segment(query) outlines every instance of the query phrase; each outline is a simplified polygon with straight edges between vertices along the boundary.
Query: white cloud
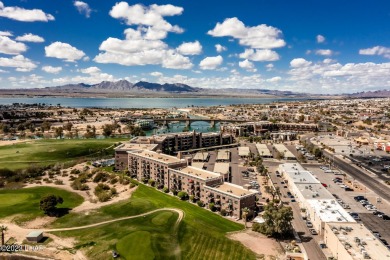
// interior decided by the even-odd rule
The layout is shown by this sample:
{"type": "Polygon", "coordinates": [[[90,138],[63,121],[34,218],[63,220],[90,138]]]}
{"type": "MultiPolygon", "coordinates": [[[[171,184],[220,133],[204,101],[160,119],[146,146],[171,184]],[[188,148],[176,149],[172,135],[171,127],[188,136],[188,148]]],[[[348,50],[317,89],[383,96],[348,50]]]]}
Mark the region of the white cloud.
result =
{"type": "Polygon", "coordinates": [[[315,53],[318,55],[326,56],[330,56],[333,55],[333,51],[329,49],[319,49],[318,51],[317,49],[315,53]]]}
{"type": "Polygon", "coordinates": [[[341,93],[354,92],[372,89],[385,89],[390,87],[390,63],[374,63],[370,62],[364,63],[353,63],[341,64],[333,60],[325,59],[325,61],[314,63],[306,61],[299,62],[305,65],[293,67],[288,73],[290,76],[289,80],[291,84],[298,88],[303,89],[308,92],[320,93],[323,91],[326,93],[341,93]]]}
{"type": "Polygon", "coordinates": [[[256,72],[257,70],[252,62],[251,62],[247,59],[243,61],[240,61],[239,63],[239,67],[240,67],[250,72],[256,72]]]}
{"type": "Polygon", "coordinates": [[[213,70],[215,69],[222,64],[223,60],[222,56],[218,55],[219,56],[211,57],[207,57],[201,61],[199,65],[202,70],[213,70]]]}
{"type": "Polygon", "coordinates": [[[217,52],[219,53],[227,50],[227,48],[226,47],[219,44],[216,44],[215,47],[217,52]]]}
{"type": "Polygon", "coordinates": [[[80,71],[85,74],[93,74],[100,73],[101,71],[98,67],[94,66],[93,67],[89,67],[84,69],[81,69],[80,71]]]}
{"type": "Polygon", "coordinates": [[[45,66],[44,66],[42,67],[42,71],[44,71],[48,73],[54,74],[58,74],[61,70],[62,72],[62,67],[45,66]]]}
{"type": "Polygon", "coordinates": [[[324,40],[326,40],[324,36],[320,35],[317,35],[316,37],[317,43],[322,43],[326,41],[324,40]]]}
{"type": "Polygon", "coordinates": [[[160,72],[153,72],[149,74],[152,76],[157,77],[161,77],[164,75],[160,72]]]}
{"type": "Polygon", "coordinates": [[[265,67],[267,68],[267,71],[272,71],[274,67],[274,64],[270,63],[271,64],[267,64],[265,67]]]}
{"type": "Polygon", "coordinates": [[[239,55],[240,58],[247,59],[253,61],[274,61],[279,60],[279,55],[274,51],[267,49],[256,49],[258,50],[250,49],[246,49],[244,52],[239,55]]]}
{"type": "Polygon", "coordinates": [[[27,46],[23,43],[20,43],[15,41],[11,39],[6,36],[0,36],[0,53],[8,54],[12,55],[16,55],[26,51],[27,50],[27,46]]]}
{"type": "Polygon", "coordinates": [[[0,17],[4,17],[15,20],[25,22],[32,22],[39,21],[46,22],[51,21],[55,19],[51,14],[47,14],[41,10],[39,9],[26,9],[15,6],[11,7],[4,7],[4,5],[0,0],[0,17]]]}
{"type": "Polygon", "coordinates": [[[0,67],[9,67],[16,68],[16,71],[25,72],[31,71],[37,67],[37,65],[30,60],[31,59],[26,58],[22,55],[18,55],[11,58],[6,58],[0,57],[0,67]]]}
{"type": "Polygon", "coordinates": [[[92,11],[88,4],[84,2],[80,1],[74,1],[74,5],[80,14],[84,14],[87,18],[89,18],[92,11]]]}
{"type": "Polygon", "coordinates": [[[122,40],[115,38],[109,38],[102,43],[98,49],[104,52],[97,55],[93,60],[99,63],[114,63],[127,66],[144,65],[161,65],[165,68],[180,69],[190,69],[193,65],[188,57],[183,56],[175,50],[169,48],[167,44],[160,40],[153,40],[147,39],[147,32],[142,32],[140,29],[136,30],[130,28],[125,30],[126,39],[122,40]]]}
{"type": "Polygon", "coordinates": [[[52,84],[58,84],[58,85],[75,83],[96,84],[97,84],[103,81],[115,81],[117,80],[113,75],[105,73],[91,73],[86,76],[84,75],[79,75],[70,77],[66,77],[56,78],[52,80],[52,84]]]}
{"type": "Polygon", "coordinates": [[[8,31],[0,31],[0,36],[7,36],[10,37],[14,35],[10,32],[8,31]]]}
{"type": "Polygon", "coordinates": [[[271,78],[266,80],[268,82],[272,83],[276,83],[282,80],[282,78],[278,76],[274,77],[271,78]]]}
{"type": "Polygon", "coordinates": [[[364,55],[377,55],[387,57],[385,58],[390,58],[390,48],[385,47],[381,46],[376,46],[374,47],[365,49],[361,49],[359,50],[359,54],[364,55]]]}
{"type": "Polygon", "coordinates": [[[120,2],[115,4],[109,13],[112,17],[117,19],[121,19],[125,21],[127,25],[142,25],[152,27],[155,32],[160,31],[182,33],[183,29],[178,26],[173,26],[169,23],[162,17],[167,16],[181,15],[184,8],[171,5],[158,5],[154,4],[147,7],[140,4],[136,4],[131,6],[125,2],[120,2]]]}
{"type": "Polygon", "coordinates": [[[293,59],[290,63],[290,66],[294,68],[305,67],[305,66],[309,66],[312,62],[306,60],[302,58],[297,58],[293,59]]]}
{"type": "Polygon", "coordinates": [[[40,37],[40,36],[29,33],[27,34],[22,35],[24,36],[19,36],[15,39],[19,41],[30,42],[40,43],[45,41],[44,38],[40,37]]]}
{"type": "Polygon", "coordinates": [[[202,45],[198,42],[200,41],[197,41],[193,42],[185,42],[178,47],[177,50],[180,54],[187,55],[197,55],[201,54],[202,50],[202,45]]]}
{"type": "Polygon", "coordinates": [[[73,62],[82,58],[86,55],[83,51],[79,50],[76,48],[67,43],[57,42],[55,42],[45,47],[45,51],[46,57],[52,57],[65,60],[65,61],[69,62],[73,62]]]}
{"type": "Polygon", "coordinates": [[[208,31],[208,34],[215,37],[219,37],[230,36],[236,39],[238,39],[240,44],[245,46],[249,46],[256,49],[270,49],[284,47],[286,44],[282,38],[282,32],[278,29],[274,27],[263,24],[257,26],[251,27],[246,27],[244,23],[234,16],[233,18],[225,19],[223,23],[217,23],[213,30],[208,31]]]}

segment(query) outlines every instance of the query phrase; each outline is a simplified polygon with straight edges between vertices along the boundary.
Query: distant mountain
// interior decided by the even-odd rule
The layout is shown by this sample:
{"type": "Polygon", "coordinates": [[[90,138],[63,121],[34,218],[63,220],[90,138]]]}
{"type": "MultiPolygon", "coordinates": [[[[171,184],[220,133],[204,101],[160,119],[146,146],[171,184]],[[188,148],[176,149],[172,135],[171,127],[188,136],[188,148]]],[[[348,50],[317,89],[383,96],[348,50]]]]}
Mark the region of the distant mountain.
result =
{"type": "Polygon", "coordinates": [[[97,84],[91,85],[86,84],[82,83],[76,84],[69,84],[60,86],[50,87],[45,88],[48,89],[56,89],[56,90],[69,92],[70,91],[95,91],[93,90],[104,91],[108,90],[111,92],[151,92],[149,91],[158,92],[198,92],[199,90],[198,88],[194,88],[184,84],[179,83],[171,84],[166,83],[164,84],[152,83],[141,81],[135,84],[132,83],[126,80],[120,80],[115,82],[105,81],[97,84]]]}
{"type": "Polygon", "coordinates": [[[376,90],[378,91],[357,92],[359,93],[348,94],[348,97],[355,98],[381,98],[390,97],[390,90],[376,90]]]}

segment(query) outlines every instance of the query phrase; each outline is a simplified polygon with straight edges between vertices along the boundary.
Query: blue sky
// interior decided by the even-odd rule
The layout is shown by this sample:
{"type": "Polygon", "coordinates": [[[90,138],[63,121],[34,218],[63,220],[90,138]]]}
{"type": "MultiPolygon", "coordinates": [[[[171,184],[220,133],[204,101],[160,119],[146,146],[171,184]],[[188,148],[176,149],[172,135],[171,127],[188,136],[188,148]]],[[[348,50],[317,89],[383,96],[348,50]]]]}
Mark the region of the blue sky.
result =
{"type": "Polygon", "coordinates": [[[329,0],[325,2],[305,0],[294,1],[290,0],[190,1],[132,1],[90,0],[79,1],[65,0],[0,0],[0,88],[26,88],[52,86],[80,82],[94,84],[106,80],[112,81],[126,79],[134,83],[141,80],[163,83],[184,83],[195,87],[216,88],[260,88],[318,93],[343,93],[390,88],[390,1],[363,1],[329,0]]]}

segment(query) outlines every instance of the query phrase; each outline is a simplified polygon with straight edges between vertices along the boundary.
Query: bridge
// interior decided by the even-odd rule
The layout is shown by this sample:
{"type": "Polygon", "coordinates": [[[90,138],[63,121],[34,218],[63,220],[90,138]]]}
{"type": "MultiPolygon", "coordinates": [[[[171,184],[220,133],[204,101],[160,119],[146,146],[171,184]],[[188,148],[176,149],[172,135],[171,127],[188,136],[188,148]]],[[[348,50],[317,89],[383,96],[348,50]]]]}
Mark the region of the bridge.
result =
{"type": "Polygon", "coordinates": [[[210,123],[210,127],[215,127],[215,124],[218,123],[222,122],[231,123],[241,123],[250,122],[247,120],[242,120],[222,119],[217,119],[199,118],[163,118],[159,119],[150,119],[153,120],[155,122],[163,122],[161,123],[165,126],[168,126],[168,123],[171,122],[184,122],[186,123],[186,127],[190,127],[191,123],[195,122],[199,122],[201,121],[210,123]]]}

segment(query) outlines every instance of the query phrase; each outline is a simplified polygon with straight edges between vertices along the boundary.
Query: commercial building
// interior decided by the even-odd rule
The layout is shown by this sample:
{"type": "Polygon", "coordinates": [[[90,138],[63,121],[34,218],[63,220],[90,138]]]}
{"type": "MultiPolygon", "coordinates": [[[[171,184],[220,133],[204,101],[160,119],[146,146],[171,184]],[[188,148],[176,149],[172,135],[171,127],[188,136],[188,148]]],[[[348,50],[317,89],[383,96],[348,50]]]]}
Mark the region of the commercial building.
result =
{"type": "Polygon", "coordinates": [[[330,222],[325,224],[324,233],[324,241],[336,259],[349,260],[377,259],[384,260],[390,260],[390,256],[389,249],[373,234],[361,223],[334,223],[330,222]]]}
{"type": "Polygon", "coordinates": [[[272,158],[272,155],[266,144],[256,144],[256,147],[259,155],[264,158],[272,158]]]}
{"type": "Polygon", "coordinates": [[[230,162],[230,158],[231,154],[229,150],[227,149],[220,149],[222,150],[218,150],[217,155],[216,161],[219,162],[230,162]]]}
{"type": "Polygon", "coordinates": [[[241,147],[238,147],[238,153],[240,157],[249,157],[250,152],[250,148],[245,146],[241,147]]]}
{"type": "Polygon", "coordinates": [[[229,163],[222,162],[218,162],[214,164],[214,169],[213,171],[220,174],[223,178],[225,181],[229,181],[231,174],[230,176],[231,171],[229,163]]]}
{"type": "Polygon", "coordinates": [[[210,154],[211,153],[205,152],[198,152],[194,155],[193,160],[193,161],[198,162],[205,162],[209,160],[210,154]]]}
{"type": "Polygon", "coordinates": [[[159,145],[155,144],[144,144],[127,142],[122,144],[121,144],[115,148],[115,169],[118,170],[125,170],[128,165],[128,152],[140,150],[148,150],[155,151],[159,145]]]}
{"type": "Polygon", "coordinates": [[[275,144],[273,145],[277,152],[278,152],[282,155],[285,160],[296,160],[296,159],[295,155],[292,154],[287,147],[283,144],[275,144]]]}
{"type": "Polygon", "coordinates": [[[313,222],[313,228],[315,228],[317,232],[321,234],[324,232],[325,224],[331,222],[338,222],[355,223],[355,221],[345,209],[338,203],[334,197],[314,176],[311,172],[306,170],[298,163],[288,163],[279,165],[279,171],[285,179],[293,196],[295,196],[296,200],[299,204],[300,208],[305,212],[305,216],[313,222]]]}

